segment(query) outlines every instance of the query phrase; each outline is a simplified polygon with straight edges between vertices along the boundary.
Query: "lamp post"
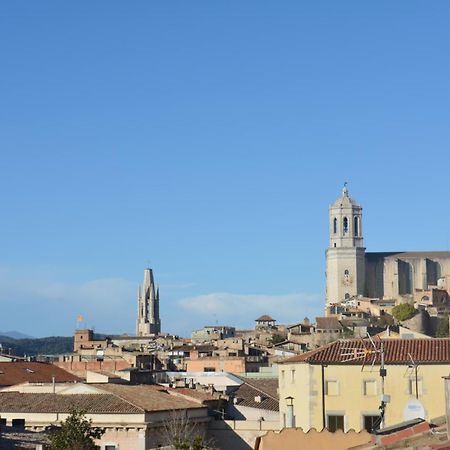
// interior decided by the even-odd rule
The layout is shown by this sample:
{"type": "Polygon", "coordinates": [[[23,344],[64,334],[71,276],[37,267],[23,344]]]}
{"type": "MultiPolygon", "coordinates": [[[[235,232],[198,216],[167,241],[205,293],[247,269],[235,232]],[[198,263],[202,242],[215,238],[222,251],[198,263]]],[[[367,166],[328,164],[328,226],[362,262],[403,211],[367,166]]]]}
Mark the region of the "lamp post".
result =
{"type": "Polygon", "coordinates": [[[287,407],[287,414],[286,427],[289,428],[293,428],[294,426],[294,419],[293,402],[294,398],[291,396],[289,396],[285,398],[287,407]]]}

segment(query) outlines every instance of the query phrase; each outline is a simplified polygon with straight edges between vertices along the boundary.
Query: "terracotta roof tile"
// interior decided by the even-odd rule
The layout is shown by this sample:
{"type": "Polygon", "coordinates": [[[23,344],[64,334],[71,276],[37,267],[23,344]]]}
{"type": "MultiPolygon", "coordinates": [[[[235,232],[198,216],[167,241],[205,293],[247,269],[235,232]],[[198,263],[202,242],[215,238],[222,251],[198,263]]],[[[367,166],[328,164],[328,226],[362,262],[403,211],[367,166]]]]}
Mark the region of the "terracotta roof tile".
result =
{"type": "Polygon", "coordinates": [[[316,329],[335,330],[340,330],[343,328],[341,324],[337,318],[335,317],[317,317],[316,320],[316,329]]]}
{"type": "Polygon", "coordinates": [[[27,382],[33,383],[40,382],[52,383],[52,377],[55,377],[55,382],[71,382],[80,381],[79,378],[53,364],[38,362],[29,362],[17,361],[15,362],[0,362],[0,386],[10,386],[27,382]]]}
{"type": "MultiPolygon", "coordinates": [[[[268,393],[266,388],[264,391],[253,386],[246,382],[243,383],[245,384],[241,384],[234,394],[235,396],[237,406],[245,406],[251,408],[264,409],[270,411],[279,411],[279,404],[278,397],[268,393]],[[256,397],[260,397],[261,401],[256,401],[256,397]]],[[[275,386],[275,382],[278,386],[278,380],[273,380],[275,386]]]]}
{"type": "Polygon", "coordinates": [[[81,394],[65,395],[46,393],[30,393],[8,392],[0,392],[0,412],[15,412],[48,413],[67,413],[74,409],[82,410],[88,413],[144,413],[142,409],[112,394],[81,394]]]}
{"type": "MultiPolygon", "coordinates": [[[[426,364],[430,364],[443,362],[450,363],[450,339],[446,338],[439,339],[388,339],[382,340],[384,346],[385,360],[386,364],[410,363],[410,354],[415,363],[426,364]]],[[[343,352],[347,352],[351,349],[361,350],[365,348],[369,350],[373,349],[369,340],[339,340],[314,350],[286,359],[281,363],[308,362],[314,364],[319,364],[323,363],[330,364],[361,364],[362,359],[344,362],[350,357],[343,356],[343,352]]],[[[366,361],[373,362],[373,354],[366,355],[366,361]]],[[[376,347],[380,348],[381,340],[374,340],[376,347]]],[[[376,353],[376,363],[379,364],[380,354],[376,353]]]]}
{"type": "Polygon", "coordinates": [[[179,395],[183,397],[187,397],[191,401],[198,403],[202,403],[206,401],[210,401],[219,399],[217,395],[216,396],[208,392],[195,389],[185,388],[176,388],[172,389],[168,389],[168,393],[175,396],[179,395]]]}
{"type": "Polygon", "coordinates": [[[199,408],[204,407],[196,402],[181,397],[170,395],[166,390],[162,390],[161,386],[141,385],[105,384],[93,384],[91,385],[101,390],[115,395],[131,403],[137,407],[141,408],[147,411],[160,411],[184,409],[199,408]]]}
{"type": "Polygon", "coordinates": [[[278,385],[278,379],[263,379],[241,378],[244,382],[235,392],[235,397],[237,400],[236,405],[243,406],[272,411],[279,411],[279,403],[277,391],[278,385]],[[259,396],[262,398],[260,402],[255,401],[255,397],[259,396]]]}
{"type": "Polygon", "coordinates": [[[272,321],[276,320],[271,317],[272,316],[267,315],[263,315],[258,318],[254,320],[256,321],[272,321]]]}

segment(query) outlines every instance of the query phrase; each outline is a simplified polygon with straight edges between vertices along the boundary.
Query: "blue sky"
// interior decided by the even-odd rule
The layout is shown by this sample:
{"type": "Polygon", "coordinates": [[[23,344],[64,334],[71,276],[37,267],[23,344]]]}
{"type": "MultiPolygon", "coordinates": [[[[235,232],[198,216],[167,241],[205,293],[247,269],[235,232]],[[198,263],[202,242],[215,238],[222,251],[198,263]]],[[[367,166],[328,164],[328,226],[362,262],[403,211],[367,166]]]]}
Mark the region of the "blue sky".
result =
{"type": "Polygon", "coordinates": [[[266,312],[287,323],[322,314],[328,205],[337,197],[344,181],[349,181],[350,193],[364,206],[364,237],[368,251],[450,249],[449,219],[450,65],[448,57],[450,4],[446,2],[285,1],[59,2],[1,2],[0,6],[0,187],[1,191],[0,250],[0,331],[15,329],[36,336],[72,334],[79,312],[98,332],[134,332],[137,288],[146,266],[151,266],[160,285],[163,330],[186,335],[194,328],[215,322],[250,328],[255,317],[266,312]]]}

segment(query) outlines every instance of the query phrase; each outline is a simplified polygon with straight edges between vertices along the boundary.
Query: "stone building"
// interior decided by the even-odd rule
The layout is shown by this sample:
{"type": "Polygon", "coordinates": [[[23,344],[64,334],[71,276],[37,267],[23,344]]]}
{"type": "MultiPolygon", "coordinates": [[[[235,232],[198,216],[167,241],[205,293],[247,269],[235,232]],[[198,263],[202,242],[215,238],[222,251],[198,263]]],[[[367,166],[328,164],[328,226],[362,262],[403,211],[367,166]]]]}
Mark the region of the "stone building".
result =
{"type": "Polygon", "coordinates": [[[397,303],[414,300],[414,295],[417,290],[427,291],[434,288],[448,291],[450,284],[450,252],[445,251],[413,252],[366,252],[363,239],[362,206],[350,197],[346,184],[341,195],[329,209],[329,223],[330,245],[326,252],[326,306],[337,303],[356,297],[362,297],[384,299],[394,299],[397,303]]]}
{"type": "Polygon", "coordinates": [[[168,446],[172,437],[167,431],[169,427],[184,420],[189,423],[191,429],[202,436],[206,435],[209,419],[207,407],[200,403],[179,395],[174,395],[173,391],[159,386],[117,384],[111,383],[95,383],[91,384],[77,383],[61,383],[55,384],[35,383],[26,385],[16,385],[0,391],[0,412],[2,425],[13,426],[17,428],[43,432],[46,427],[58,425],[61,421],[66,419],[74,409],[83,411],[87,419],[92,421],[92,426],[102,428],[106,433],[95,443],[103,450],[148,450],[168,446]]]}
{"type": "Polygon", "coordinates": [[[144,270],[144,281],[142,286],[139,286],[138,295],[138,315],[136,329],[136,336],[158,335],[161,331],[161,323],[159,313],[159,287],[155,288],[155,286],[152,269],[148,268],[144,270]]]}

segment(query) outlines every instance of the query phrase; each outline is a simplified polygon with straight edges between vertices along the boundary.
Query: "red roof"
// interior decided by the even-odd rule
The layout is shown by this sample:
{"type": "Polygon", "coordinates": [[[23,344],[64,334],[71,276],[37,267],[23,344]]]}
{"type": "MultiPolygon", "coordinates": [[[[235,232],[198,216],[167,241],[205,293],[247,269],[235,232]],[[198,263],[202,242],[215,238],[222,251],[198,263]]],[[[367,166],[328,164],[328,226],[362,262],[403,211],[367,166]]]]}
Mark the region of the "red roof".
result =
{"type": "MultiPolygon", "coordinates": [[[[397,339],[375,340],[375,345],[378,350],[383,342],[385,363],[388,364],[411,363],[411,357],[415,363],[425,364],[442,363],[450,363],[450,339],[446,338],[438,339],[397,339]]],[[[345,353],[366,349],[373,350],[372,344],[367,340],[339,340],[332,343],[311,351],[287,359],[281,362],[286,363],[307,362],[313,364],[361,364],[364,358],[347,361],[353,356],[346,356],[345,353]]],[[[368,353],[365,359],[366,363],[372,363],[374,356],[376,359],[375,363],[379,364],[380,360],[380,353],[368,353]]]]}
{"type": "Polygon", "coordinates": [[[68,413],[74,409],[82,410],[86,413],[95,414],[112,414],[116,413],[129,414],[143,413],[144,410],[115,395],[109,394],[84,394],[64,395],[48,393],[30,393],[8,392],[0,392],[0,408],[1,412],[34,413],[68,413]]]}
{"type": "Polygon", "coordinates": [[[54,376],[56,382],[71,382],[80,381],[79,378],[53,364],[38,362],[29,362],[18,361],[14,362],[0,362],[0,386],[10,386],[27,382],[34,383],[51,383],[54,376]]]}
{"type": "Polygon", "coordinates": [[[256,321],[275,321],[275,319],[274,319],[268,315],[263,315],[258,318],[254,320],[256,321]]]}

